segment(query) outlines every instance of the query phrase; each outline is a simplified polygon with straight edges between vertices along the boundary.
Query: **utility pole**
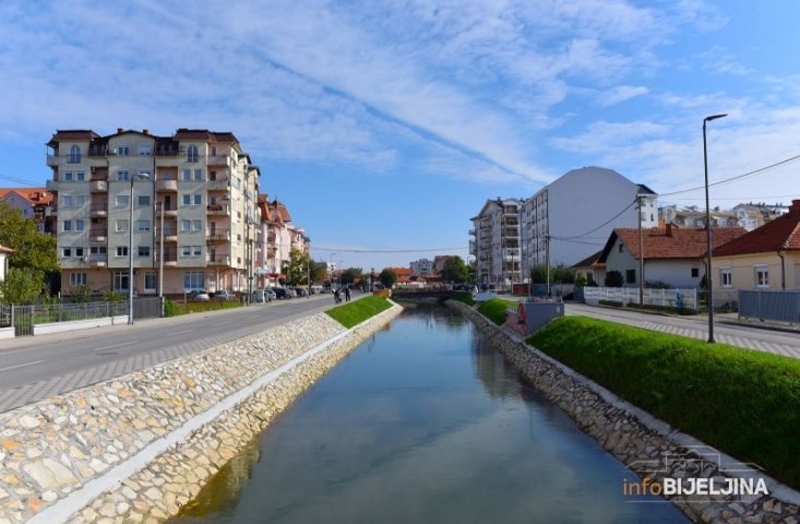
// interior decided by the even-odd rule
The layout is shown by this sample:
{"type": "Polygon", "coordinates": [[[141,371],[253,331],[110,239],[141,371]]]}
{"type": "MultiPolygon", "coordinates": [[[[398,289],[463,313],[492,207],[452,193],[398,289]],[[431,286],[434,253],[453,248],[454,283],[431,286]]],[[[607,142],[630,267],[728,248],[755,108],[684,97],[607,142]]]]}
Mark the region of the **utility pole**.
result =
{"type": "Polygon", "coordinates": [[[550,250],[549,246],[550,240],[549,231],[545,236],[545,241],[546,273],[546,296],[550,298],[550,250]]]}
{"type": "Polygon", "coordinates": [[[164,220],[165,210],[163,197],[160,205],[161,213],[159,230],[160,234],[159,243],[159,275],[158,279],[159,283],[159,300],[161,315],[163,318],[164,314],[164,299],[163,290],[164,268],[164,220]]]}
{"type": "Polygon", "coordinates": [[[644,265],[643,230],[642,222],[643,220],[643,215],[642,211],[643,207],[643,194],[637,194],[638,206],[638,217],[639,249],[639,305],[643,307],[644,301],[644,265]]]}

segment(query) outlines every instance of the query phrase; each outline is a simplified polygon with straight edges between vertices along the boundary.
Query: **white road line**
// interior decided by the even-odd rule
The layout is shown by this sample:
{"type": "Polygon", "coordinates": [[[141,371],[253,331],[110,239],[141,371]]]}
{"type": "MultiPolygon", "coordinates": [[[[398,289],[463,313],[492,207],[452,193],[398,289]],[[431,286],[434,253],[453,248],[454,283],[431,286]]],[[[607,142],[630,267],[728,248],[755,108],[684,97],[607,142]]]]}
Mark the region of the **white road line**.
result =
{"type": "Polygon", "coordinates": [[[137,343],[137,341],[130,341],[132,342],[127,342],[96,348],[94,350],[95,352],[120,347],[126,346],[133,345],[137,343]]]}
{"type": "Polygon", "coordinates": [[[38,361],[34,361],[22,364],[0,368],[0,372],[5,371],[21,368],[31,366],[43,362],[43,360],[36,360],[38,361]]]}

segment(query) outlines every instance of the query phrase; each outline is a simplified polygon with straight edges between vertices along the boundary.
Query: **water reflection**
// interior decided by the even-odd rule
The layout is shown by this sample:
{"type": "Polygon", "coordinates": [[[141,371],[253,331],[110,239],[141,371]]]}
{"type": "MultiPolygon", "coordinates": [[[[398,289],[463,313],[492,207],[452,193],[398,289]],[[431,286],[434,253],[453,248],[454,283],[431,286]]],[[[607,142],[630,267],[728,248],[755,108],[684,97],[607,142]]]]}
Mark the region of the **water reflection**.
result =
{"type": "Polygon", "coordinates": [[[260,439],[260,461],[252,451],[236,470],[237,480],[204,490],[200,502],[173,523],[326,523],[379,522],[383,523],[588,522],[594,523],[685,522],[684,518],[668,503],[635,504],[622,499],[622,479],[634,480],[627,470],[575,427],[567,416],[518,379],[516,373],[473,326],[457,313],[443,308],[420,306],[396,319],[390,332],[380,332],[297,401],[260,439]],[[249,471],[251,480],[240,488],[249,471]]]}

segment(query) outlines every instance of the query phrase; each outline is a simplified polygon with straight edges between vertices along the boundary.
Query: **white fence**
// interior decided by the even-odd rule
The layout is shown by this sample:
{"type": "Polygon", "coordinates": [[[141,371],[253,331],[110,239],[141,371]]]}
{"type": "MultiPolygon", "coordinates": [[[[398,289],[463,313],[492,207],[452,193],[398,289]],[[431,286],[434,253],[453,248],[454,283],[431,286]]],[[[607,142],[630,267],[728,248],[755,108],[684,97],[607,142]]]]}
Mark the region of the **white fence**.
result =
{"type": "MultiPolygon", "coordinates": [[[[644,288],[643,303],[647,305],[658,306],[699,311],[697,289],[664,289],[644,288]]],[[[584,287],[584,302],[591,305],[597,305],[602,301],[613,301],[626,305],[630,303],[640,304],[639,288],[632,288],[584,287]]]]}

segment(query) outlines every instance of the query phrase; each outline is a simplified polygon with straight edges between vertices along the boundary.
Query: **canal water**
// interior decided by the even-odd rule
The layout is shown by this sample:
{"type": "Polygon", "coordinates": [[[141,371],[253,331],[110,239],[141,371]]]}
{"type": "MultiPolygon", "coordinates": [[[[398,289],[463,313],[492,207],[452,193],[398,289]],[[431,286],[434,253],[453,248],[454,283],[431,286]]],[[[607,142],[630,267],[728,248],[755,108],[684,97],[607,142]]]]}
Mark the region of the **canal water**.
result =
{"type": "Polygon", "coordinates": [[[636,477],[577,428],[567,416],[525,383],[463,315],[442,307],[425,305],[406,309],[389,327],[375,334],[300,398],[254,443],[231,462],[171,524],[246,523],[348,523],[461,523],[688,523],[673,505],[657,499],[626,500],[622,493],[623,482],[636,482],[636,477]]]}

